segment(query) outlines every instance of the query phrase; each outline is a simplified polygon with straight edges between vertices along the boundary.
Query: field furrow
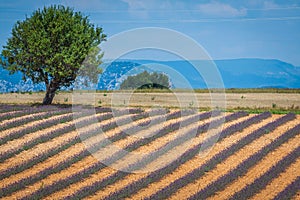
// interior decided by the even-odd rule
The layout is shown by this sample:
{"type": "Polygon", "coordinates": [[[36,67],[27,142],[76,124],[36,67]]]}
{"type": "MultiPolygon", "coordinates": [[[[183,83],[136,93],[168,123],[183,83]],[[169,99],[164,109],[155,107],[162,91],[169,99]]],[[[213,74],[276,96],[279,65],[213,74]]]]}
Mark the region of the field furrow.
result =
{"type": "MultiPolygon", "coordinates": [[[[128,185],[119,191],[117,191],[107,197],[107,199],[114,198],[122,198],[127,197],[138,192],[139,190],[156,181],[158,181],[164,177],[164,175],[171,173],[173,174],[172,170],[174,170],[182,164],[186,162],[194,156],[195,150],[197,154],[202,144],[202,143],[195,145],[194,147],[183,154],[176,160],[165,167],[154,172],[147,176],[147,177],[137,181],[129,185],[128,185]]],[[[161,198],[161,196],[160,196],[156,198],[161,198]]]]}
{"type": "MultiPolygon", "coordinates": [[[[78,129],[68,132],[68,128],[66,129],[65,134],[52,139],[48,142],[37,145],[33,148],[27,151],[23,151],[19,154],[7,160],[3,163],[0,163],[0,169],[1,169],[0,173],[2,178],[8,177],[11,173],[17,173],[25,169],[29,168],[35,164],[43,161],[49,157],[54,155],[64,150],[77,143],[81,142],[81,136],[79,136],[78,131],[83,132],[79,130],[83,129],[86,135],[91,136],[97,131],[98,131],[99,125],[93,124],[86,127],[78,127],[78,129]]],[[[114,128],[114,126],[111,126],[114,119],[110,120],[110,119],[106,120],[106,118],[111,118],[106,116],[104,117],[105,123],[102,125],[107,127],[105,129],[114,128]]],[[[130,118],[138,114],[132,114],[132,115],[116,117],[115,119],[118,119],[122,121],[126,120],[126,118],[130,118]]],[[[84,123],[84,125],[88,125],[90,123],[84,123]]]]}
{"type": "MultiPolygon", "coordinates": [[[[128,184],[132,184],[145,178],[147,174],[145,171],[149,171],[150,172],[157,168],[158,170],[160,165],[162,165],[161,167],[166,166],[164,165],[169,165],[177,159],[186,151],[193,146],[195,142],[193,141],[186,141],[186,142],[182,144],[179,146],[174,146],[170,151],[163,154],[156,159],[149,163],[150,164],[144,163],[145,167],[144,167],[137,172],[137,174],[131,174],[126,176],[126,179],[121,179],[119,180],[115,183],[105,188],[98,191],[95,195],[91,197],[89,196],[88,198],[98,199],[101,198],[105,198],[105,194],[110,194],[112,193],[119,188],[122,189],[128,184]]],[[[213,120],[212,119],[208,120],[203,120],[185,127],[185,129],[180,129],[180,133],[178,133],[178,137],[180,134],[183,135],[186,133],[189,133],[189,131],[209,122],[213,120]]],[[[151,152],[155,151],[156,147],[153,145],[152,149],[148,147],[148,153],[151,152]]],[[[148,156],[149,155],[144,156],[147,157],[151,156],[151,154],[148,156]]],[[[147,158],[143,159],[141,160],[147,160],[147,158]]],[[[124,164],[127,165],[126,161],[124,164]]],[[[192,138],[193,140],[196,138],[192,138]]],[[[170,134],[172,134],[171,131],[170,134]]]]}
{"type": "Polygon", "coordinates": [[[0,105],[0,199],[8,199],[108,199],[255,199],[299,199],[300,171],[300,116],[293,114],[278,115],[267,112],[256,114],[249,114],[243,111],[233,112],[208,111],[204,112],[193,110],[166,109],[114,108],[79,106],[70,107],[66,106],[20,106],[0,105]]]}
{"type": "Polygon", "coordinates": [[[73,119],[73,114],[71,113],[62,113],[64,114],[59,114],[45,119],[41,119],[36,121],[30,122],[28,124],[20,126],[20,127],[17,126],[12,128],[1,131],[0,141],[0,145],[2,145],[10,141],[21,137],[32,132],[46,128],[64,121],[69,121],[73,119]]]}
{"type": "MultiPolygon", "coordinates": [[[[89,116],[80,115],[80,118],[75,119],[70,121],[63,121],[57,120],[53,121],[53,122],[49,128],[47,128],[40,130],[35,131],[25,135],[24,136],[14,140],[10,141],[5,144],[0,146],[0,161],[2,162],[6,159],[17,154],[24,150],[32,148],[38,144],[47,142],[48,141],[63,134],[72,131],[76,130],[75,123],[81,123],[85,121],[87,121],[88,122],[91,117],[89,116]]],[[[112,117],[110,113],[101,113],[97,115],[99,119],[103,119],[101,120],[107,119],[112,117]]],[[[88,125],[88,123],[85,124],[88,125]]],[[[74,116],[76,115],[75,113],[74,116]]]]}
{"type": "Polygon", "coordinates": [[[274,198],[274,200],[289,199],[293,199],[298,200],[300,196],[300,177],[296,177],[298,178],[290,184],[282,191],[277,195],[274,198]]]}
{"type": "MultiPolygon", "coordinates": [[[[71,132],[68,132],[65,134],[59,137],[54,139],[58,141],[62,141],[62,138],[66,137],[66,135],[71,135],[75,136],[74,141],[73,139],[71,145],[69,145],[64,149],[60,149],[62,150],[66,150],[63,152],[68,152],[66,157],[66,153],[62,154],[62,156],[65,156],[65,160],[66,159],[70,156],[74,159],[70,159],[70,162],[75,159],[76,160],[77,159],[76,155],[81,154],[85,155],[89,155],[88,150],[87,152],[85,145],[81,144],[78,145],[82,148],[78,148],[76,144],[74,142],[78,143],[81,141],[76,130],[71,132]],[[79,152],[77,151],[80,150],[79,152]]],[[[49,159],[34,166],[33,167],[38,169],[38,171],[43,170],[43,169],[44,168],[39,165],[44,165],[49,166],[45,169],[51,168],[51,163],[57,164],[57,156],[55,155],[56,158],[51,160],[53,161],[49,163],[49,159]]],[[[96,128],[94,127],[98,127],[98,125],[92,124],[87,127],[81,127],[86,131],[88,131],[85,133],[92,132],[96,128]]],[[[109,117],[107,120],[101,121],[101,122],[103,126],[112,124],[112,121],[109,117]]],[[[132,114],[132,115],[117,117],[113,120],[124,119],[133,117],[133,116],[137,114],[132,114]]],[[[22,178],[20,180],[24,179],[26,176],[24,177],[23,173],[20,174],[22,178]]],[[[45,146],[55,147],[54,146],[56,145],[49,144],[45,146]]],[[[32,168],[27,170],[30,172],[33,171],[32,168]]],[[[48,158],[50,156],[44,155],[42,156],[48,158]]],[[[102,114],[97,114],[98,116],[102,114]]],[[[61,158],[63,161],[63,157],[61,158]]],[[[45,144],[40,144],[43,145],[45,144]]],[[[65,165],[67,164],[66,162],[65,165]]],[[[48,173],[49,175],[49,170],[48,173]]]]}
{"type": "MultiPolygon", "coordinates": [[[[198,164],[193,164],[189,165],[189,163],[183,165],[181,169],[183,173],[180,177],[172,181],[172,183],[166,184],[164,188],[162,188],[158,191],[150,196],[149,195],[149,199],[155,198],[165,198],[169,197],[180,189],[193,182],[198,178],[202,176],[212,169],[224,159],[228,157],[234,153],[237,149],[242,147],[247,144],[243,141],[247,141],[249,136],[249,130],[254,132],[262,126],[266,126],[274,120],[272,118],[268,118],[259,123],[254,125],[249,127],[249,128],[244,130],[239,133],[237,138],[235,138],[235,135],[229,137],[229,140],[224,140],[228,143],[223,143],[222,140],[219,146],[219,142],[215,144],[213,151],[207,156],[202,159],[198,159],[198,164]],[[214,152],[217,150],[216,154],[214,152]],[[226,144],[229,143],[230,145],[226,144]]],[[[229,136],[226,131],[221,133],[220,138],[221,140],[225,138],[221,135],[229,136]]],[[[268,117],[268,115],[262,114],[263,117],[268,117]]],[[[196,184],[196,188],[198,189],[198,184],[196,184]]]]}
{"type": "Polygon", "coordinates": [[[276,178],[271,181],[265,188],[258,193],[257,193],[251,198],[254,199],[274,199],[277,194],[278,194],[291,184],[298,178],[296,177],[300,177],[300,158],[299,158],[295,161],[297,162],[292,163],[289,167],[276,178]]]}
{"type": "MultiPolygon", "coordinates": [[[[300,137],[299,133],[293,132],[295,134],[289,134],[288,130],[291,128],[299,129],[295,126],[297,126],[300,122],[296,119],[284,125],[277,128],[272,134],[268,134],[266,140],[272,142],[267,146],[270,148],[265,148],[263,149],[265,156],[262,160],[257,163],[244,174],[245,175],[240,174],[230,185],[226,186],[225,190],[218,192],[220,193],[212,197],[212,199],[227,199],[235,193],[251,183],[257,178],[261,176],[275,164],[282,159],[297,146],[298,141],[300,137]],[[282,144],[278,147],[276,146],[282,144]]],[[[262,145],[258,143],[253,145],[260,146],[262,145]]],[[[252,160],[256,159],[255,158],[255,153],[253,157],[252,155],[252,160]]],[[[244,170],[245,170],[249,167],[245,165],[244,170]]],[[[261,181],[260,183],[261,187],[263,185],[261,181]]],[[[260,152],[256,152],[256,156],[257,154],[260,152]]]]}
{"type": "MultiPolygon", "coordinates": [[[[236,178],[243,175],[247,170],[263,157],[267,153],[265,149],[271,148],[271,150],[278,146],[272,146],[273,140],[277,139],[280,135],[280,126],[291,120],[290,115],[286,115],[286,116],[278,118],[278,119],[262,128],[259,129],[256,133],[257,137],[244,142],[248,144],[241,148],[235,150],[233,154],[229,157],[225,159],[220,163],[215,168],[192,184],[195,187],[187,186],[186,187],[187,190],[182,190],[181,193],[177,193],[178,197],[184,196],[185,198],[194,199],[204,198],[205,199],[209,197],[218,191],[223,189],[228,184],[236,178]],[[190,191],[190,196],[185,196],[188,195],[183,193],[188,190],[190,191]],[[193,193],[190,189],[194,188],[194,189],[193,193]],[[266,129],[269,134],[266,134],[266,129]]],[[[176,198],[176,195],[173,197],[176,198]]]]}
{"type": "Polygon", "coordinates": [[[15,117],[11,119],[4,120],[0,122],[0,131],[2,131],[19,126],[25,125],[31,122],[32,122],[36,121],[40,119],[45,119],[52,116],[59,115],[67,113],[69,113],[72,111],[69,109],[62,109],[64,110],[54,111],[42,111],[37,113],[33,113],[27,114],[23,116],[19,117],[15,117]]]}
{"type": "MultiPolygon", "coordinates": [[[[83,169],[77,166],[75,162],[75,170],[70,170],[68,169],[64,171],[61,172],[71,176],[72,176],[72,172],[70,175],[70,171],[74,172],[74,176],[73,176],[77,181],[78,177],[82,178],[84,177],[78,176],[77,175],[77,180],[76,178],[76,172],[80,174],[83,170],[84,173],[88,173],[88,171],[92,171],[99,168],[96,167],[98,167],[102,168],[102,164],[99,164],[99,165],[96,163],[88,165],[87,166],[90,166],[89,170],[83,169]],[[81,169],[82,171],[79,170],[81,169]]],[[[61,186],[66,186],[65,182],[64,182],[63,175],[60,173],[58,176],[59,177],[58,179],[56,174],[53,175],[53,180],[58,180],[58,182],[63,182],[65,183],[63,184],[59,184],[56,182],[51,185],[51,186],[56,185],[56,187],[52,187],[52,189],[61,186]]],[[[138,116],[136,115],[127,115],[129,116],[125,116],[115,117],[114,120],[118,120],[121,121],[117,124],[121,125],[120,124],[120,122],[125,122],[128,121],[125,119],[134,119],[135,116],[138,116]]],[[[110,126],[112,125],[112,121],[111,120],[107,120],[105,121],[101,121],[101,125],[109,132],[110,129],[107,128],[111,127],[113,130],[114,126],[110,126]]],[[[142,123],[144,120],[145,119],[138,117],[134,120],[138,120],[135,122],[142,123]]],[[[171,118],[175,117],[174,114],[174,112],[172,112],[166,116],[171,119],[171,118]]],[[[129,126],[125,123],[121,126],[116,127],[122,129],[123,129],[123,125],[125,127],[127,127],[129,126]]],[[[85,131],[89,132],[87,127],[83,127],[85,131]]],[[[154,113],[153,113],[150,115],[160,114],[156,112],[154,113]]],[[[85,163],[85,159],[81,162],[85,163]]],[[[45,188],[47,188],[47,185],[44,185],[45,188]]],[[[48,190],[45,192],[49,192],[51,190],[48,190]]],[[[91,140],[94,140],[92,136],[91,140]]],[[[51,180],[52,176],[49,177],[51,180]]],[[[86,168],[85,164],[81,166],[85,166],[86,168]]],[[[50,182],[46,180],[45,182],[50,182]]],[[[36,193],[42,193],[40,192],[36,191],[38,192],[36,193]]],[[[71,179],[70,179],[68,180],[73,180],[71,179]]],[[[67,180],[66,180],[67,182],[69,181],[67,180]]]]}
{"type": "MultiPolygon", "coordinates": [[[[250,125],[250,127],[244,129],[246,130],[239,132],[234,132],[229,136],[225,138],[221,141],[215,144],[212,150],[208,152],[205,151],[200,153],[199,154],[199,155],[190,160],[189,161],[189,162],[184,164],[177,169],[172,173],[168,174],[165,175],[165,177],[157,182],[154,182],[150,184],[146,187],[142,189],[137,193],[133,194],[134,195],[129,198],[137,199],[141,199],[151,195],[157,192],[163,188],[167,186],[175,180],[185,175],[194,168],[195,168],[204,163],[210,159],[219,152],[223,150],[225,148],[246,135],[249,130],[252,130],[254,125],[250,125]]],[[[231,122],[225,123],[224,126],[224,130],[229,129],[237,123],[240,123],[257,117],[253,115],[249,116],[240,118],[241,119],[231,122]]],[[[200,137],[197,138],[194,138],[193,141],[194,145],[197,143],[201,143],[198,141],[200,137]]]]}
{"type": "Polygon", "coordinates": [[[16,106],[9,106],[5,108],[0,109],[0,121],[2,121],[24,116],[42,112],[48,112],[55,111],[71,109],[69,108],[62,108],[58,109],[57,107],[53,106],[32,107],[28,106],[20,106],[14,105],[16,106]]]}
{"type": "MultiPolygon", "coordinates": [[[[73,184],[73,188],[74,187],[78,188],[81,184],[85,185],[86,183],[84,182],[79,183],[73,184]]],[[[91,180],[92,179],[93,181],[93,177],[97,177],[97,176],[93,175],[90,177],[92,178],[87,180],[88,184],[89,183],[93,182],[91,180]]],[[[178,122],[178,119],[169,119],[171,120],[167,120],[172,122],[174,123],[178,122]]],[[[97,181],[99,181],[99,177],[101,177],[103,176],[98,176],[98,177],[96,180],[97,181]]],[[[183,120],[186,118],[184,117],[182,118],[180,119],[183,120]]],[[[103,153],[102,149],[100,153],[103,154],[103,153]]],[[[101,172],[97,172],[101,174],[103,172],[99,171],[101,172]]],[[[64,191],[58,193],[60,193],[60,194],[63,193],[64,191]]],[[[109,157],[111,156],[107,155],[109,159],[109,157]]],[[[66,191],[71,191],[67,189],[66,191]]],[[[55,194],[55,195],[59,195],[59,194],[55,194]]],[[[152,128],[151,126],[150,129],[152,128]]],[[[112,131],[114,131],[113,129],[112,131]]],[[[93,141],[95,141],[94,139],[93,141]]],[[[70,187],[72,187],[71,185],[70,187]]],[[[100,180],[101,182],[101,179],[100,180]]]]}

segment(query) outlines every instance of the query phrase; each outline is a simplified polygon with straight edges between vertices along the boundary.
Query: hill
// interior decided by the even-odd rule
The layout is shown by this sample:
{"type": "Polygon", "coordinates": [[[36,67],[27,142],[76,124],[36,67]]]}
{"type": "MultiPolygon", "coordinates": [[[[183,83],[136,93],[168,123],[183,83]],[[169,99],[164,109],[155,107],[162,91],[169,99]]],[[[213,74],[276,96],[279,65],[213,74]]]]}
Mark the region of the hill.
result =
{"type": "MultiPolygon", "coordinates": [[[[280,88],[300,88],[300,68],[284,62],[277,60],[253,59],[234,59],[232,60],[218,60],[214,61],[223,79],[225,88],[263,88],[267,87],[280,88]]],[[[204,80],[189,62],[185,61],[163,61],[141,60],[124,60],[110,63],[110,65],[104,65],[105,70],[100,78],[99,89],[113,89],[118,88],[119,84],[125,79],[127,73],[130,75],[141,71],[147,68],[151,71],[151,68],[160,69],[163,73],[165,69],[170,68],[175,70],[187,79],[192,88],[207,88],[204,80]]],[[[211,63],[207,63],[207,61],[193,61],[201,66],[211,67],[211,63]]],[[[176,81],[171,77],[172,82],[176,81]]]]}
{"type": "MultiPolygon", "coordinates": [[[[279,60],[263,59],[234,59],[230,60],[216,60],[214,61],[223,79],[225,89],[226,88],[300,88],[300,67],[296,67],[291,64],[279,60]]],[[[106,62],[100,66],[104,69],[104,73],[100,75],[97,89],[104,90],[111,90],[118,89],[120,84],[127,76],[139,73],[145,70],[152,71],[158,71],[167,73],[177,74],[177,76],[170,76],[173,87],[177,88],[186,87],[182,80],[186,79],[191,88],[207,88],[204,80],[189,62],[181,60],[175,61],[136,60],[118,60],[113,62],[106,62]]],[[[25,83],[21,81],[22,75],[18,73],[10,76],[7,71],[0,67],[0,92],[4,92],[26,90],[40,90],[44,89],[44,85],[33,86],[30,81],[25,83]]],[[[211,67],[208,61],[192,61],[203,67],[211,67]]]]}

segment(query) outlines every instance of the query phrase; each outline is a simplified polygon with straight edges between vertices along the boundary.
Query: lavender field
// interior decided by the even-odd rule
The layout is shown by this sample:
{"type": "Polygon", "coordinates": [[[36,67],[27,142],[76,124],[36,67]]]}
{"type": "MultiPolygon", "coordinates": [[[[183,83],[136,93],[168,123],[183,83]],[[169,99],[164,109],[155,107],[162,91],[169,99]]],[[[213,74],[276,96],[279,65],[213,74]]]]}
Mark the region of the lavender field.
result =
{"type": "Polygon", "coordinates": [[[95,108],[94,116],[87,112],[75,110],[68,106],[35,106],[16,105],[12,106],[2,104],[0,109],[0,199],[300,199],[300,193],[300,116],[291,113],[280,115],[268,113],[250,114],[244,111],[232,112],[224,112],[214,111],[200,112],[193,110],[164,109],[116,108],[101,107],[95,108]],[[142,160],[130,160],[131,153],[141,153],[145,155],[142,160]],[[108,151],[112,145],[118,146],[120,150],[108,151]],[[105,162],[100,162],[96,155],[101,155],[105,162]],[[86,148],[90,142],[94,148],[86,148]],[[102,135],[111,142],[106,142],[101,136],[102,135]],[[213,142],[212,148],[206,145],[213,142]],[[91,120],[93,116],[96,120],[91,120]],[[129,167],[134,173],[130,172],[129,167]]]}

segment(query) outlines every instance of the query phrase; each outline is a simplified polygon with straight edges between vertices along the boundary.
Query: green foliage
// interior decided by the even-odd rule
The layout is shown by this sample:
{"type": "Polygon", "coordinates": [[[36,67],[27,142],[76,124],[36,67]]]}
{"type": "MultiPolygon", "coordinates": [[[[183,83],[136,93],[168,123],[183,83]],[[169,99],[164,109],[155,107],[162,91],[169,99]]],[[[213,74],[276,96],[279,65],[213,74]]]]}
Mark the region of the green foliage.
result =
{"type": "Polygon", "coordinates": [[[25,21],[17,21],[12,30],[12,36],[7,40],[7,45],[3,47],[2,55],[7,59],[1,64],[12,73],[22,71],[24,79],[29,78],[35,83],[45,82],[47,90],[46,96],[44,100],[44,104],[51,104],[55,91],[64,86],[69,87],[78,75],[86,77],[91,81],[96,82],[100,71],[98,67],[101,63],[102,54],[99,54],[100,50],[97,46],[106,39],[106,35],[102,33],[102,28],[96,27],[90,23],[88,18],[84,16],[79,12],[75,12],[70,8],[62,6],[51,6],[36,10],[30,17],[26,17],[25,21]],[[48,94],[48,101],[45,101],[48,94]]]}
{"type": "Polygon", "coordinates": [[[169,84],[169,79],[167,75],[160,73],[155,72],[151,73],[145,71],[141,73],[133,76],[128,76],[127,79],[124,80],[120,86],[120,89],[167,89],[170,87],[169,84]]]}

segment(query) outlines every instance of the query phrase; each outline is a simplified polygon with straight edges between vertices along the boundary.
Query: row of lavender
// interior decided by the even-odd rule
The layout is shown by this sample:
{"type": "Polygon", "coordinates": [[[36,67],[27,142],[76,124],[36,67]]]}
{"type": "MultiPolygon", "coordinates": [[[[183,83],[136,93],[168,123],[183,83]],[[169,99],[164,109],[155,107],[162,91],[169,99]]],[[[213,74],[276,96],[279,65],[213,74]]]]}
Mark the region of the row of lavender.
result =
{"type": "MultiPolygon", "coordinates": [[[[219,178],[203,189],[198,192],[192,197],[189,199],[205,199],[211,196],[217,192],[222,190],[229,184],[238,178],[246,174],[248,170],[260,161],[267,155],[278,147],[292,138],[299,134],[299,130],[300,124],[284,133],[279,137],[274,140],[268,145],[265,146],[240,164],[235,168],[228,173],[223,176],[219,178]]],[[[239,192],[234,195],[231,199],[241,199],[243,198],[248,199],[255,194],[265,187],[272,179],[279,175],[279,173],[284,171],[300,154],[299,148],[292,153],[287,156],[273,167],[273,169],[278,169],[275,171],[273,170],[271,174],[269,171],[262,176],[256,179],[252,184],[248,185],[239,192]]],[[[294,116],[291,115],[287,115],[286,118],[281,118],[282,122],[289,120],[294,116]]],[[[274,128],[279,124],[275,122],[267,128],[274,128]]],[[[260,130],[261,134],[265,134],[265,130],[260,130]]]]}
{"type": "MultiPolygon", "coordinates": [[[[272,131],[277,127],[281,125],[294,118],[296,116],[289,114],[279,119],[264,126],[249,134],[236,143],[216,155],[211,159],[204,164],[200,166],[186,175],[175,181],[167,187],[159,191],[150,197],[149,199],[157,199],[166,198],[174,194],[177,190],[194,181],[204,176],[208,169],[211,170],[219,164],[239,150],[252,142],[261,136],[266,133],[266,130],[272,131]]],[[[206,194],[204,192],[200,191],[191,198],[202,198],[202,196],[210,196],[220,189],[210,190],[214,188],[211,187],[209,185],[205,191],[210,193],[206,194]]],[[[259,116],[263,119],[269,116],[269,113],[264,113],[259,116]]],[[[214,184],[213,186],[223,187],[220,185],[214,184]]],[[[227,131],[225,129],[225,136],[227,131]]]]}
{"type": "MultiPolygon", "coordinates": [[[[104,168],[105,167],[107,167],[100,162],[95,164],[68,177],[68,179],[63,179],[56,182],[37,191],[28,197],[29,198],[38,196],[42,197],[43,196],[48,195],[54,192],[62,189],[68,186],[69,185],[77,182],[104,168]]],[[[129,135],[125,134],[122,130],[113,136],[114,137],[108,138],[112,141],[118,141],[118,140],[128,136],[129,135]]],[[[181,112],[176,112],[168,115],[167,115],[166,119],[169,120],[177,118],[181,116],[181,112]]],[[[111,124],[104,125],[103,127],[107,132],[109,129],[109,127],[116,127],[115,123],[109,123],[111,124]]],[[[100,143],[95,144],[95,146],[93,149],[97,150],[97,146],[99,146],[103,147],[104,144],[103,141],[98,142],[100,143]]],[[[121,154],[116,154],[111,157],[115,159],[111,159],[111,162],[116,161],[116,160],[121,157],[115,156],[121,154]]],[[[208,113],[200,114],[200,115],[205,117],[206,118],[210,117],[210,112],[206,112],[208,113]]],[[[163,133],[167,131],[165,130],[171,130],[167,128],[169,127],[165,127],[160,131],[163,133]]],[[[90,133],[86,135],[92,136],[98,133],[90,133]]],[[[89,153],[84,153],[85,157],[89,153]]],[[[140,147],[137,144],[136,148],[140,147]]],[[[125,124],[126,120],[122,122],[125,124]]],[[[188,114],[188,112],[186,113],[183,114],[188,114]]],[[[193,122],[192,119],[191,122],[193,122]]],[[[134,129],[134,127],[131,128],[134,129]]]]}
{"type": "MultiPolygon", "coordinates": [[[[48,159],[48,158],[66,150],[76,144],[81,142],[81,139],[78,135],[71,140],[64,144],[60,146],[56,146],[43,153],[25,161],[22,164],[11,167],[0,172],[0,178],[1,180],[10,176],[14,174],[19,173],[30,168],[31,167],[48,159]]],[[[5,196],[27,185],[39,180],[48,175],[59,171],[82,159],[86,156],[91,155],[87,150],[78,154],[77,154],[70,158],[65,160],[62,164],[52,168],[46,169],[32,177],[25,178],[14,184],[12,184],[1,190],[0,191],[0,196],[4,195],[5,196]]],[[[70,132],[75,130],[76,128],[74,124],[67,124],[63,128],[52,130],[43,135],[43,136],[31,141],[26,144],[26,149],[32,148],[38,144],[46,142],[54,138],[70,132]]],[[[97,113],[104,113],[100,116],[97,119],[104,122],[114,117],[111,111],[112,110],[102,109],[97,111],[97,113]]],[[[2,162],[11,157],[24,150],[25,149],[17,150],[12,149],[11,151],[4,152],[0,157],[0,159],[2,162]]],[[[130,113],[137,113],[136,117],[132,119],[136,120],[149,115],[140,111],[142,110],[135,110],[130,113]]],[[[106,130],[113,129],[117,125],[113,123],[104,124],[106,130]]],[[[89,119],[87,119],[81,124],[87,125],[91,124],[89,119]]],[[[43,130],[44,128],[42,125],[38,130],[43,130]]],[[[53,121],[52,126],[56,125],[53,121]]]]}
{"type": "MultiPolygon", "coordinates": [[[[171,163],[167,166],[159,170],[140,180],[128,185],[121,190],[115,192],[108,196],[107,199],[119,199],[123,198],[128,197],[149,184],[158,181],[175,170],[181,165],[187,162],[199,153],[199,150],[204,143],[212,138],[207,138],[207,140],[201,143],[190,149],[186,152],[179,158],[175,161],[171,163]]],[[[192,177],[196,174],[195,172],[186,175],[186,176],[176,180],[166,187],[150,197],[148,199],[159,199],[166,198],[183,186],[195,180],[195,177],[192,177]]],[[[249,126],[259,121],[267,118],[271,116],[270,113],[262,113],[264,114],[257,115],[241,122],[228,127],[222,131],[219,137],[219,141],[223,140],[224,138],[249,126]],[[233,128],[240,127],[236,129],[233,128]]],[[[200,167],[200,171],[205,172],[208,168],[206,167],[214,163],[208,163],[205,165],[200,167]]],[[[221,162],[221,159],[216,160],[212,158],[211,162],[217,161],[221,162]]]]}
{"type": "MultiPolygon", "coordinates": [[[[76,162],[89,155],[89,152],[83,151],[58,166],[48,169],[46,169],[38,174],[34,177],[29,177],[0,191],[0,196],[6,196],[17,190],[25,187],[25,185],[29,185],[53,173],[56,173],[76,162]]],[[[151,182],[157,181],[166,174],[171,172],[183,163],[186,162],[195,155],[192,150],[184,154],[185,156],[178,159],[175,164],[173,163],[169,166],[163,169],[163,171],[154,173],[144,180],[145,182],[138,181],[132,185],[126,187],[132,188],[118,191],[110,196],[111,198],[129,196],[151,182]]],[[[42,188],[32,195],[25,197],[30,198],[34,196],[45,196],[62,189],[73,183],[75,183],[104,168],[104,164],[98,163],[88,169],[69,177],[67,180],[62,180],[53,184],[48,187],[42,188]]],[[[95,183],[92,185],[77,191],[72,197],[83,197],[104,187],[115,182],[128,175],[127,173],[122,172],[118,172],[105,179],[95,183]]],[[[238,124],[231,126],[223,131],[219,138],[222,139],[233,133],[249,126],[252,124],[257,122],[270,116],[269,112],[251,118],[238,124]]],[[[139,141],[128,146],[127,150],[131,151],[156,139],[165,135],[170,132],[178,129],[178,122],[165,128],[158,134],[154,137],[139,141]]],[[[117,141],[126,137],[126,133],[122,132],[111,138],[112,141],[117,141]]],[[[245,115],[242,113],[235,113],[235,115],[231,115],[232,119],[229,116],[225,121],[233,120],[245,115]]],[[[107,131],[116,127],[116,123],[109,123],[103,129],[107,131]]],[[[197,133],[199,134],[205,132],[207,129],[208,124],[206,124],[201,127],[199,127],[197,133]]],[[[178,113],[176,114],[169,115],[169,119],[179,117],[178,113]]],[[[74,129],[74,125],[72,129],[65,128],[67,130],[60,132],[62,134],[67,132],[74,129]]],[[[192,118],[186,125],[195,122],[196,118],[192,118]]],[[[209,117],[211,113],[202,115],[202,119],[209,117]]],[[[113,162],[122,157],[120,155],[111,160],[113,162]]],[[[69,146],[79,142],[79,138],[76,138],[75,143],[71,142],[69,146]]],[[[38,158],[36,163],[44,161],[45,159],[38,158]]],[[[46,158],[55,154],[48,154],[44,156],[46,158]]],[[[267,125],[264,130],[271,130],[267,125]]],[[[98,133],[90,133],[90,137],[98,133]]],[[[67,147],[55,152],[60,152],[67,147]]],[[[194,153],[196,153],[198,149],[194,149],[194,153]]],[[[137,116],[136,120],[141,118],[137,116]]],[[[147,115],[143,116],[147,118],[147,115]]]]}
{"type": "MultiPolygon", "coordinates": [[[[81,174],[79,172],[79,176],[74,175],[73,181],[64,181],[61,184],[58,182],[55,184],[65,187],[67,184],[68,186],[67,182],[70,184],[83,178],[89,175],[90,174],[95,172],[102,168],[101,164],[99,162],[99,165],[95,166],[91,166],[89,171],[92,173],[85,173],[87,175],[81,174]],[[77,176],[77,180],[76,178],[77,176]]],[[[246,114],[242,112],[240,113],[236,113],[231,115],[226,118],[226,121],[230,121],[238,118],[245,115],[246,114]]],[[[161,131],[161,136],[163,136],[165,132],[166,133],[167,133],[166,130],[176,130],[173,128],[174,129],[170,129],[170,127],[167,127],[161,131]]],[[[53,185],[50,187],[45,189],[47,192],[48,193],[54,190],[57,187],[53,187],[53,185]]],[[[209,117],[210,115],[210,113],[204,113],[200,118],[204,119],[209,117]]],[[[89,155],[86,153],[82,153],[79,157],[89,155]]],[[[176,123],[173,125],[176,127],[179,125],[176,123]]],[[[61,187],[58,187],[57,190],[61,189],[61,187]]],[[[71,176],[69,180],[73,180],[71,176]]],[[[135,147],[137,148],[140,146],[138,145],[135,147]]],[[[194,121],[192,120],[191,120],[190,123],[194,121]]],[[[156,137],[152,139],[154,140],[157,136],[156,137]]],[[[22,182],[23,185],[25,183],[23,182],[22,182]]],[[[172,118],[174,117],[170,117],[168,118],[172,118]]],[[[36,193],[33,195],[37,195],[36,193]]],[[[188,125],[189,123],[185,124],[188,125]]],[[[14,185],[11,186],[14,188],[16,188],[12,186],[14,185]]],[[[174,113],[173,116],[175,116],[174,113]]],[[[78,155],[77,158],[78,160],[78,155]]],[[[56,171],[58,170],[53,170],[56,171]]],[[[21,183],[21,181],[20,183],[19,186],[21,183]]],[[[29,184],[31,183],[26,183],[29,184]]],[[[131,147],[133,147],[132,145],[131,147]]],[[[86,170],[84,171],[86,172],[86,170]]],[[[43,174],[45,174],[44,172],[43,174]]],[[[16,186],[15,184],[14,186],[16,186]]],[[[207,127],[207,124],[206,125],[207,127]]]]}
{"type": "MultiPolygon", "coordinates": [[[[52,167],[45,169],[34,176],[23,179],[16,183],[10,185],[0,191],[0,196],[6,196],[17,190],[23,188],[27,185],[31,184],[49,175],[60,171],[74,163],[91,154],[86,150],[79,153],[61,163],[55,167],[52,167]]],[[[0,172],[1,179],[7,178],[12,175],[23,171],[30,168],[34,165],[44,161],[48,158],[71,147],[73,145],[82,141],[80,137],[76,137],[64,145],[51,149],[47,152],[41,155],[35,157],[21,164],[22,165],[15,166],[0,172]]],[[[71,131],[75,130],[75,126],[71,123],[63,128],[52,131],[50,131],[46,134],[45,134],[36,141],[32,141],[26,145],[27,149],[33,147],[39,143],[46,142],[55,137],[62,135],[71,131]]],[[[105,123],[105,120],[110,120],[113,116],[111,110],[105,109],[101,109],[96,111],[99,113],[103,112],[105,114],[97,118],[97,120],[102,122],[102,129],[106,131],[113,129],[117,126],[116,122],[105,123]]],[[[121,123],[125,124],[131,120],[135,121],[139,119],[145,118],[149,116],[158,115],[162,113],[158,111],[147,113],[143,112],[139,109],[131,109],[128,113],[135,113],[138,115],[131,116],[131,118],[118,123],[119,126],[121,123]]],[[[190,114],[190,112],[183,112],[177,111],[166,116],[167,120],[175,119],[181,116],[190,114]]],[[[21,151],[9,151],[0,156],[2,161],[3,161],[21,151]]],[[[121,132],[110,139],[114,142],[127,136],[125,133],[121,132]]],[[[90,120],[83,120],[78,126],[86,126],[90,124],[90,120]]],[[[87,135],[90,137],[98,133],[94,132],[89,132],[87,135]]],[[[118,115],[126,114],[126,111],[118,111],[118,115]]],[[[43,129],[42,125],[39,129],[43,129]]]]}

